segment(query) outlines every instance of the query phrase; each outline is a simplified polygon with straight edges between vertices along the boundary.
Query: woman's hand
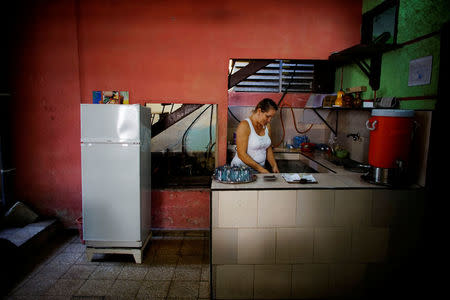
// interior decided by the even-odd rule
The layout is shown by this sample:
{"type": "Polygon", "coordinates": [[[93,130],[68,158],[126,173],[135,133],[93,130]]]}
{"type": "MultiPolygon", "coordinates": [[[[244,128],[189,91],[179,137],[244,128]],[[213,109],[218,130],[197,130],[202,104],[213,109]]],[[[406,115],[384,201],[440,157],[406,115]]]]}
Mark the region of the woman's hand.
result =
{"type": "Polygon", "coordinates": [[[276,165],[273,167],[272,168],[273,173],[280,173],[277,165],[276,165]]]}

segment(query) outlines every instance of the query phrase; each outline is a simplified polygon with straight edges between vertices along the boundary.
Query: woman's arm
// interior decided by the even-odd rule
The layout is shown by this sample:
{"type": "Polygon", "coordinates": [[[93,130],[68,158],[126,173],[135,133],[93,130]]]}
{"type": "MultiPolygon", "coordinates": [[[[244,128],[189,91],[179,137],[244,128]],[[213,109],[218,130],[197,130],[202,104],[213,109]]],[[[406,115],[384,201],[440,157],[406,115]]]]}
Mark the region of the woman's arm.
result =
{"type": "MultiPolygon", "coordinates": [[[[266,152],[267,152],[266,156],[268,161],[272,168],[273,173],[279,173],[279,170],[275,159],[274,156],[273,150],[271,145],[267,148],[266,152]]],[[[269,124],[267,125],[269,133],[269,137],[271,138],[271,128],[269,124]]]]}
{"type": "Polygon", "coordinates": [[[247,121],[241,121],[236,131],[236,140],[237,154],[240,159],[247,165],[261,173],[269,173],[269,171],[260,165],[250,157],[247,153],[248,141],[250,133],[250,128],[247,121]]]}

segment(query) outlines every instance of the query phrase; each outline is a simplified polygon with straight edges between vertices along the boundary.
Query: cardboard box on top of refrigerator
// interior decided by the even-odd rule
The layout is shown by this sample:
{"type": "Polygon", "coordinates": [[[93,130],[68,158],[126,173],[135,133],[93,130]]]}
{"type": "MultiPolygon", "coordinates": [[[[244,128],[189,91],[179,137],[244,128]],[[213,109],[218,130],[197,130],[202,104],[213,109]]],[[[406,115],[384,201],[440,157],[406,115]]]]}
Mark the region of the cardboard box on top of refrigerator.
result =
{"type": "Polygon", "coordinates": [[[93,91],[93,104],[129,104],[129,92],[127,91],[93,91]]]}

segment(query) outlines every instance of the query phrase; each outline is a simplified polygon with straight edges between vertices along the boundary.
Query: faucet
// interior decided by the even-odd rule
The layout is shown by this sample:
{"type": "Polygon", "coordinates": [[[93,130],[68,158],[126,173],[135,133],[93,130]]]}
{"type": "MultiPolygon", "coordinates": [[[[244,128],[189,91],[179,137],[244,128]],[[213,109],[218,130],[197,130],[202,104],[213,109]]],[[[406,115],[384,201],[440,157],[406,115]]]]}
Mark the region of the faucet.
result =
{"type": "Polygon", "coordinates": [[[329,153],[333,156],[334,156],[336,152],[335,149],[337,142],[337,137],[335,136],[332,137],[331,136],[328,142],[328,145],[327,145],[329,153]]]}
{"type": "Polygon", "coordinates": [[[352,137],[353,141],[355,141],[359,140],[360,136],[359,133],[354,133],[352,134],[347,134],[347,137],[352,137]]]}

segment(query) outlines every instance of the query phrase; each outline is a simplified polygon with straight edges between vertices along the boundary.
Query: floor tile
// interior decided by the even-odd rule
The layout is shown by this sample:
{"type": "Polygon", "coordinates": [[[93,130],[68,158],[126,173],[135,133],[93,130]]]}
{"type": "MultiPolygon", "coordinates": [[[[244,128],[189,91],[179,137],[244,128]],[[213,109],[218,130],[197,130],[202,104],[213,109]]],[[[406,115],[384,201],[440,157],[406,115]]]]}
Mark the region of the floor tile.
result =
{"type": "Polygon", "coordinates": [[[179,261],[178,263],[182,265],[195,265],[199,267],[201,267],[203,260],[203,256],[186,255],[182,255],[184,256],[181,256],[179,261]]]}
{"type": "Polygon", "coordinates": [[[175,266],[171,265],[160,265],[156,266],[150,266],[146,275],[144,279],[147,280],[155,281],[160,280],[172,280],[174,274],[175,268],[175,266]]]}
{"type": "Polygon", "coordinates": [[[161,297],[163,298],[167,296],[169,290],[170,282],[171,281],[143,281],[143,283],[140,288],[137,295],[136,299],[152,299],[155,297],[161,297]]]}
{"type": "Polygon", "coordinates": [[[190,240],[186,239],[184,240],[180,250],[182,255],[203,255],[204,245],[204,240],[190,240]]]}
{"type": "Polygon", "coordinates": [[[103,299],[208,299],[210,295],[209,238],[209,232],[203,232],[170,231],[161,234],[152,240],[145,251],[142,264],[136,264],[131,255],[108,254],[95,254],[92,262],[88,261],[85,252],[85,246],[81,243],[78,235],[69,236],[48,243],[49,249],[38,256],[35,264],[14,288],[6,299],[38,300],[79,299],[88,300],[103,299]]]}
{"type": "Polygon", "coordinates": [[[79,258],[81,256],[81,252],[63,252],[59,254],[51,261],[51,263],[64,264],[72,264],[76,262],[79,258]]]}
{"type": "Polygon", "coordinates": [[[199,287],[199,281],[172,281],[169,291],[168,297],[175,297],[192,298],[196,299],[198,297],[199,287]]]}
{"type": "Polygon", "coordinates": [[[210,281],[210,266],[208,265],[202,265],[201,271],[202,269],[201,276],[201,281],[210,281]]]}
{"type": "Polygon", "coordinates": [[[71,265],[69,264],[60,264],[53,262],[51,263],[46,265],[42,267],[36,275],[35,278],[37,278],[37,277],[41,279],[50,278],[57,279],[61,277],[70,269],[71,265]]]}
{"type": "Polygon", "coordinates": [[[84,283],[77,292],[76,295],[79,296],[106,296],[111,288],[114,282],[114,280],[103,280],[89,279],[84,282],[84,283]]]}
{"type": "Polygon", "coordinates": [[[48,295],[42,296],[38,296],[32,295],[34,296],[12,296],[5,299],[10,300],[62,300],[73,299],[73,298],[65,296],[48,295]]]}
{"type": "Polygon", "coordinates": [[[46,293],[53,285],[57,280],[57,279],[48,278],[46,279],[38,278],[34,278],[29,280],[14,292],[13,296],[36,296],[45,295],[46,293]]]}
{"type": "Polygon", "coordinates": [[[91,261],[88,260],[85,252],[83,253],[82,253],[75,263],[76,264],[94,265],[98,265],[101,263],[95,260],[91,261]]]}
{"type": "Polygon", "coordinates": [[[201,268],[188,266],[178,265],[175,270],[173,280],[195,281],[200,281],[201,272],[201,268]]]}
{"type": "Polygon", "coordinates": [[[104,280],[108,280],[106,279],[112,280],[116,279],[122,270],[124,266],[110,266],[112,265],[107,266],[99,265],[95,270],[90,276],[89,278],[91,279],[104,280]]]}
{"type": "Polygon", "coordinates": [[[118,296],[123,297],[129,299],[134,299],[136,296],[142,284],[142,281],[128,280],[123,280],[117,279],[119,280],[116,280],[111,288],[108,293],[108,296],[118,296]]]}
{"type": "Polygon", "coordinates": [[[176,265],[180,259],[180,256],[178,255],[155,255],[152,262],[153,265],[176,265]]]}
{"type": "Polygon", "coordinates": [[[143,280],[148,272],[148,270],[149,270],[147,266],[141,266],[135,265],[137,266],[124,266],[122,270],[118,275],[118,279],[131,280],[143,280]]]}
{"type": "Polygon", "coordinates": [[[46,293],[47,295],[58,296],[72,296],[81,286],[85,281],[86,280],[80,279],[59,279],[46,293]]]}
{"type": "Polygon", "coordinates": [[[62,277],[62,278],[67,279],[87,279],[94,272],[97,267],[96,265],[78,265],[74,264],[76,265],[72,265],[62,277]]]}
{"type": "Polygon", "coordinates": [[[162,255],[179,254],[183,240],[179,239],[175,240],[173,240],[164,239],[157,242],[158,246],[156,253],[158,255],[162,255]]]}
{"type": "Polygon", "coordinates": [[[63,249],[63,253],[80,253],[84,252],[86,248],[85,245],[84,245],[80,243],[70,243],[63,249]]]}
{"type": "Polygon", "coordinates": [[[199,291],[199,298],[209,298],[210,296],[210,283],[208,282],[200,282],[199,291]]]}

